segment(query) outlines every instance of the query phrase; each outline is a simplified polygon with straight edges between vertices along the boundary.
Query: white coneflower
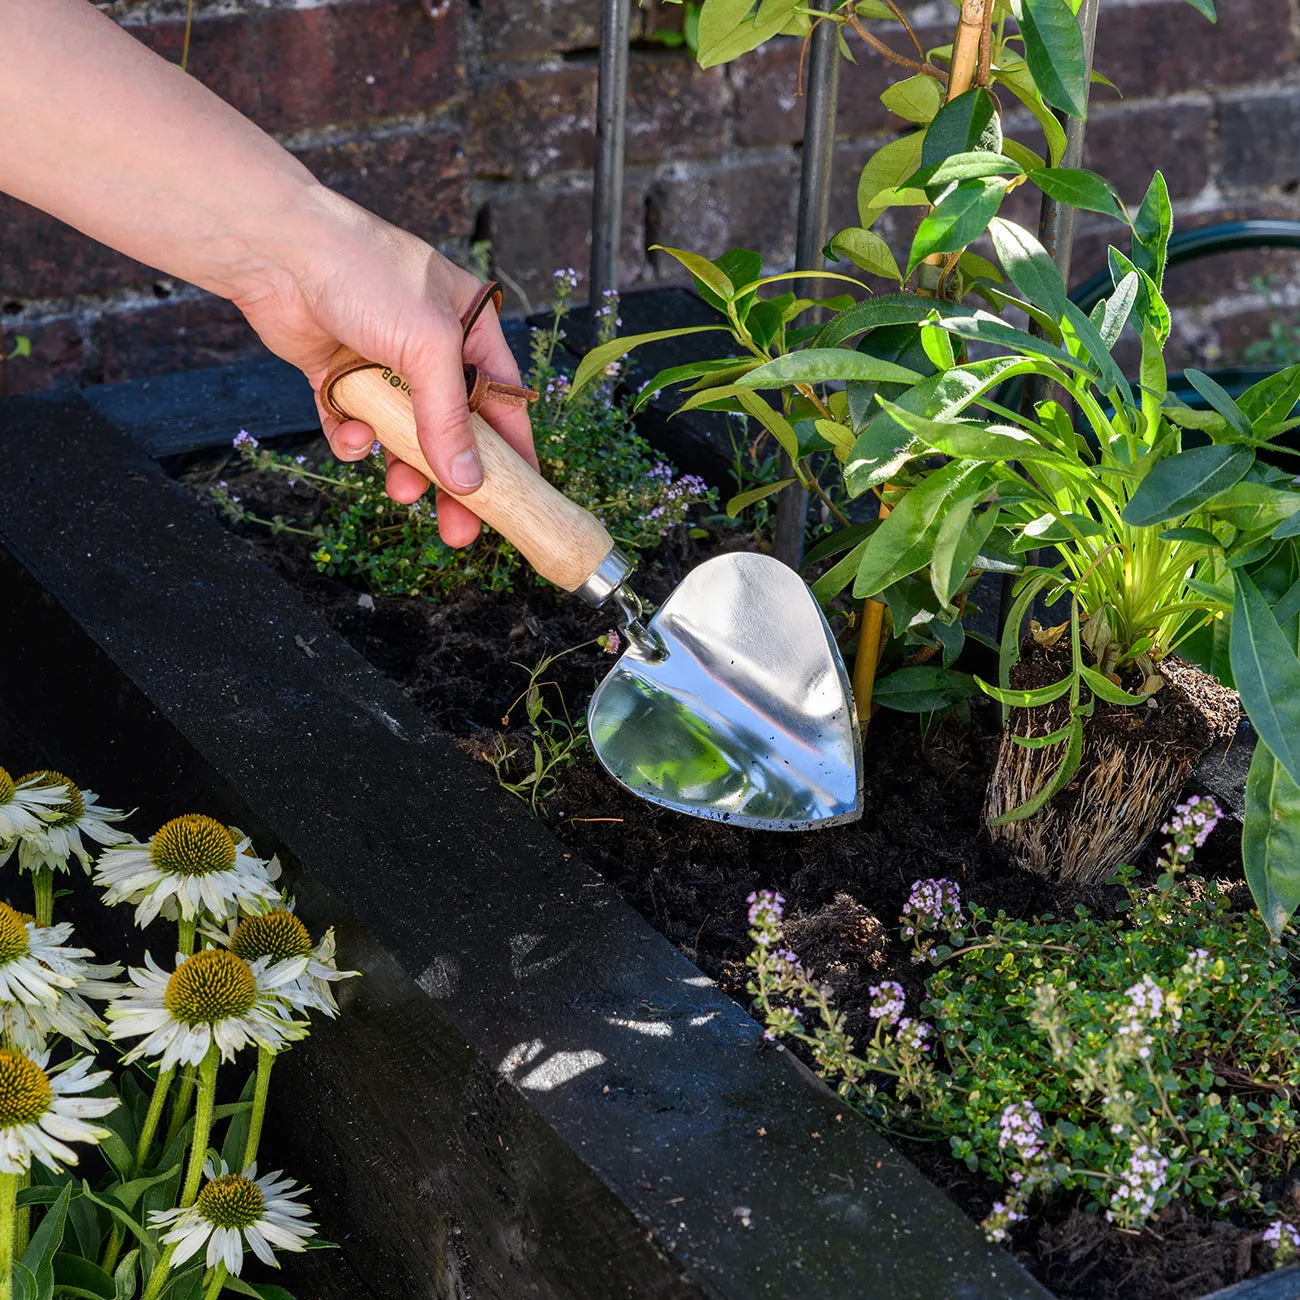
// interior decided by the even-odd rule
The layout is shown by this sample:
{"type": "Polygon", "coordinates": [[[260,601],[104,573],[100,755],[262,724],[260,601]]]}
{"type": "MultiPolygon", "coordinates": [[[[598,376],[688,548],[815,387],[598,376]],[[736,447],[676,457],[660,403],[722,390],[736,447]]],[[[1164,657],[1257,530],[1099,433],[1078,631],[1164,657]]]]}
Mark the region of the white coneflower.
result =
{"type": "Polygon", "coordinates": [[[203,932],[250,964],[263,960],[274,962],[305,958],[308,965],[299,977],[277,989],[278,995],[299,1011],[314,1009],[329,1017],[337,1017],[339,1009],[331,987],[332,983],[357,976],[360,972],[338,969],[336,965],[336,946],[333,928],[327,929],[319,944],[314,945],[306,926],[293,912],[294,902],[288,899],[284,905],[264,914],[245,916],[236,922],[232,919],[224,930],[207,929],[203,932]]]}
{"type": "Polygon", "coordinates": [[[0,1028],[7,1043],[29,1053],[41,1051],[50,1032],[59,1033],[88,1048],[92,1038],[103,1036],[104,1023],[84,998],[113,998],[122,987],[109,981],[123,972],[118,964],[96,964],[85,960],[94,955],[91,949],[63,947],[74,928],[68,923],[42,928],[7,904],[0,902],[0,1028]]]}
{"type": "Polygon", "coordinates": [[[34,1157],[54,1173],[78,1162],[77,1153],[66,1143],[77,1142],[97,1144],[110,1135],[108,1130],[86,1121],[103,1117],[119,1105],[117,1098],[79,1096],[98,1087],[110,1076],[108,1071],[91,1072],[92,1059],[86,1056],[48,1070],[45,1054],[32,1058],[12,1050],[0,1049],[0,1174],[17,1175],[28,1170],[34,1157]]]}
{"type": "Polygon", "coordinates": [[[143,1036],[143,1040],[124,1057],[127,1063],[145,1056],[165,1069],[181,1064],[200,1065],[214,1043],[225,1061],[251,1042],[276,1053],[307,1034],[307,1026],[294,1020],[290,1009],[276,991],[300,976],[308,964],[305,957],[273,964],[261,962],[250,965],[225,948],[206,949],[186,958],[178,954],[176,971],[169,975],[146,953],[147,969],[130,968],[131,985],[106,1009],[110,1037],[115,1040],[143,1036]]]}
{"type": "Polygon", "coordinates": [[[67,787],[62,785],[49,786],[37,784],[34,777],[26,777],[16,783],[7,770],[0,766],[0,866],[7,860],[15,846],[14,842],[18,836],[34,833],[42,828],[40,813],[49,811],[67,798],[67,787]]]}
{"type": "Polygon", "coordinates": [[[265,861],[249,852],[250,838],[237,839],[218,820],[199,814],[187,814],[169,821],[145,844],[111,848],[101,855],[94,879],[106,889],[104,900],[108,905],[124,902],[136,904],[136,923],[143,928],[161,915],[191,923],[201,916],[220,923],[242,911],[267,911],[279,902],[279,894],[272,882],[281,874],[277,859],[265,861]]]}
{"type": "Polygon", "coordinates": [[[75,856],[89,875],[91,868],[91,857],[82,835],[101,845],[117,845],[131,840],[131,835],[110,825],[131,815],[126,811],[99,806],[94,791],[83,790],[61,773],[42,769],[28,774],[17,782],[16,788],[53,790],[63,788],[63,797],[56,803],[47,805],[39,814],[40,825],[36,830],[21,834],[18,841],[20,870],[34,872],[43,869],[66,872],[70,858],[75,856]]]}
{"type": "Polygon", "coordinates": [[[267,1266],[279,1267],[272,1248],[297,1253],[305,1251],[307,1240],[315,1234],[316,1225],[306,1220],[311,1210],[296,1198],[309,1189],[295,1188],[292,1180],[282,1179],[279,1171],[257,1178],[255,1164],[241,1174],[229,1172],[224,1162],[215,1168],[209,1161],[203,1171],[209,1180],[202,1188],[193,1207],[151,1213],[151,1226],[167,1229],[162,1236],[163,1243],[175,1247],[170,1261],[173,1268],[183,1264],[206,1246],[205,1264],[211,1269],[223,1264],[230,1275],[240,1275],[246,1247],[267,1266]]]}

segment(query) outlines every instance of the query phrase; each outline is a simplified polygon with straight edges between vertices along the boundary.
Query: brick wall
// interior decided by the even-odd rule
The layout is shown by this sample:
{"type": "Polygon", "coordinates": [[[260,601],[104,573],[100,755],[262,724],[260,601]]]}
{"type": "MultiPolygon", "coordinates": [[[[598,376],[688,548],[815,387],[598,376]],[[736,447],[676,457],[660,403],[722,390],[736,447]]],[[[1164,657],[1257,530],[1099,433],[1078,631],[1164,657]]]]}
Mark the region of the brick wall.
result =
{"type": "MultiPolygon", "coordinates": [[[[283,141],[327,184],[421,235],[464,264],[474,243],[488,242],[494,269],[514,287],[514,309],[543,303],[553,268],[588,264],[599,0],[447,0],[424,7],[420,0],[197,0],[190,64],[192,73],[283,141]]],[[[1181,0],[1106,0],[1098,42],[1098,67],[1126,93],[1097,89],[1086,162],[1114,179],[1127,199],[1139,198],[1154,165],[1163,167],[1184,227],[1244,216],[1300,216],[1300,80],[1296,72],[1296,0],[1223,0],[1221,25],[1209,26],[1181,0]]],[[[713,255],[736,243],[763,248],[775,270],[792,260],[803,105],[796,93],[800,48],[796,41],[777,41],[727,68],[700,72],[688,54],[646,37],[679,21],[679,9],[635,9],[622,270],[627,286],[675,279],[675,264],[645,252],[649,243],[681,244],[713,255]]],[[[7,332],[30,336],[34,355],[9,366],[14,391],[117,380],[257,355],[261,346],[230,306],[108,251],[14,200],[0,196],[0,317],[7,332]]],[[[1293,255],[1237,254],[1178,273],[1170,284],[1187,353],[1208,359],[1259,332],[1269,305],[1252,281],[1271,272],[1283,297],[1294,297],[1293,255]]],[[[857,167],[903,123],[891,121],[876,99],[897,70],[861,48],[858,65],[842,68],[833,222],[853,221],[857,167]]],[[[179,59],[185,5],[177,0],[118,0],[106,9],[133,35],[172,60],[179,59]]],[[[1075,263],[1079,279],[1100,264],[1111,231],[1101,219],[1081,223],[1075,263]]],[[[923,43],[933,47],[949,39],[950,5],[912,5],[923,43]]],[[[903,244],[911,217],[902,212],[888,232],[903,244]]],[[[1032,223],[1032,203],[1015,215],[1032,223]]]]}

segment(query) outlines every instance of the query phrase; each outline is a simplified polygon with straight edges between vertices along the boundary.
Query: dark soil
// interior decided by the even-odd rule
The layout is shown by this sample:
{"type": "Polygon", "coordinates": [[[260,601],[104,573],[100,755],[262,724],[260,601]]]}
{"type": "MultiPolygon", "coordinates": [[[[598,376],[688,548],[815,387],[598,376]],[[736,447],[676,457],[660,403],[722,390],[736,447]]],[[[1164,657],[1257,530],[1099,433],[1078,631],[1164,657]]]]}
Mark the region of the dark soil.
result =
{"type": "MultiPolygon", "coordinates": [[[[1108,916],[1121,895],[1114,886],[1068,887],[1006,866],[983,830],[982,806],[999,739],[996,707],[974,704],[970,727],[884,711],[873,718],[865,754],[865,814],[859,823],[803,834],[753,832],[675,814],[636,799],[585,758],[563,773],[545,812],[559,838],[594,864],[641,913],[730,994],[746,1003],[746,896],[756,888],[777,888],[787,897],[787,940],[800,957],[832,985],[853,1032],[864,1028],[871,984],[897,978],[915,1003],[924,978],[898,937],[898,917],[914,879],[942,875],[960,882],[964,898],[1023,917],[1050,910],[1059,915],[1079,903],[1108,916]]],[[[466,593],[437,605],[421,598],[371,598],[317,573],[301,540],[244,529],[251,545],[305,593],[337,630],[481,759],[499,735],[526,722],[518,702],[532,668],[543,658],[592,641],[609,626],[609,618],[524,578],[515,594],[466,593]]],[[[1015,1233],[1016,1255],[1061,1297],[1115,1300],[1192,1300],[1267,1266],[1255,1231],[1170,1210],[1138,1234],[1117,1229],[1063,1196],[1015,1233]]],[[[594,644],[558,658],[546,675],[549,709],[578,719],[609,660],[594,644]]],[[[977,1219],[983,1217],[999,1190],[948,1157],[945,1145],[912,1144],[907,1154],[977,1219]]],[[[636,585],[647,601],[658,602],[700,557],[742,543],[730,534],[701,543],[682,539],[641,564],[636,585]]],[[[1197,870],[1239,878],[1238,849],[1226,827],[1198,857],[1197,870]]],[[[244,500],[267,517],[284,509],[273,476],[240,479],[244,500]]],[[[1173,737],[1193,725],[1179,708],[1143,720],[1173,737]]],[[[1151,869],[1157,845],[1138,866],[1151,869]]]]}

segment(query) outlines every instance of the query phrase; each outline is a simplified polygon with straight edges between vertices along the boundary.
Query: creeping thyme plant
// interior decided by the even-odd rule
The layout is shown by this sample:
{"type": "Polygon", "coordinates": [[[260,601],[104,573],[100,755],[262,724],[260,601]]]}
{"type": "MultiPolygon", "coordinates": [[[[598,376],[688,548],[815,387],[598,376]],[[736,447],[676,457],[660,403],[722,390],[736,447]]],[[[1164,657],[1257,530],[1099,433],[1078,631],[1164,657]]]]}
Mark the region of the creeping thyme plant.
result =
{"type": "MultiPolygon", "coordinates": [[[[438,534],[431,495],[410,506],[394,502],[385,495],[385,460],[377,443],[370,458],[345,466],[326,456],[288,455],[263,447],[245,430],[235,438],[234,445],[246,467],[281,476],[301,493],[302,509],[294,516],[260,517],[242,498],[241,490],[223,481],[212,490],[218,506],[233,521],[263,525],[278,534],[300,535],[316,544],[311,554],[319,571],[362,583],[371,594],[445,596],[466,587],[492,591],[508,590],[532,572],[511,545],[491,531],[469,549],[445,547],[438,534]]],[[[615,395],[620,365],[612,361],[597,383],[575,396],[555,356],[565,336],[563,325],[579,277],[567,268],[554,274],[554,302],[548,327],[534,330],[531,341],[532,365],[526,382],[542,396],[531,409],[535,445],[543,475],[577,502],[599,516],[619,545],[635,551],[654,549],[672,529],[684,522],[691,507],[711,496],[705,484],[693,475],[678,475],[633,429],[630,402],[615,395]]],[[[618,326],[618,297],[611,293],[594,312],[597,336],[607,340],[618,326]]]]}
{"type": "MultiPolygon", "coordinates": [[[[1169,837],[1155,886],[1140,887],[1130,867],[1118,874],[1126,896],[1113,918],[1077,914],[1023,921],[962,905],[958,885],[949,879],[917,880],[904,909],[902,934],[917,961],[934,967],[914,1010],[901,984],[888,980],[873,988],[871,1041],[856,1045],[828,989],[782,943],[783,898],[769,890],[750,896],[752,994],[771,1039],[789,1037],[807,1046],[821,1072],[849,1099],[892,1133],[924,1140],[947,1139],[954,1156],[1004,1189],[984,1222],[990,1238],[1001,1240],[1032,1204],[1058,1191],[1083,1190],[1101,1212],[1120,1227],[1137,1228],[1176,1199],[1221,1216],[1276,1217],[1269,1184],[1287,1173],[1300,1149],[1300,1122],[1294,1104],[1300,1080],[1300,988],[1292,955],[1255,916],[1237,912],[1215,883],[1188,873],[1195,854],[1222,815],[1212,800],[1198,796],[1179,806],[1164,828],[1169,837]]],[[[1267,1239],[1281,1261],[1296,1244],[1295,1226],[1279,1221],[1267,1239]]]]}
{"type": "Polygon", "coordinates": [[[246,1255],[278,1268],[277,1255],[319,1245],[301,1189],[277,1172],[258,1172],[258,1157],[272,1068],[278,1055],[308,1036],[312,1014],[338,1015],[332,985],[354,973],[337,969],[332,931],[314,942],[278,883],[279,862],[258,856],[248,836],[204,814],[179,815],[142,843],[120,826],[128,814],[105,806],[62,773],[40,770],[15,779],[0,767],[0,867],[7,865],[9,902],[0,902],[0,1300],[43,1300],[73,1296],[123,1300],[211,1300],[223,1294],[292,1300],[283,1288],[244,1279],[246,1255]],[[73,925],[54,921],[55,886],[74,863],[103,890],[103,904],[132,906],[136,923],[159,939],[139,967],[95,963],[90,949],[73,945],[73,925]],[[248,1081],[237,1098],[228,1078],[240,1057],[248,1081]],[[99,1150],[88,1171],[79,1168],[89,1146],[99,1150]]]}

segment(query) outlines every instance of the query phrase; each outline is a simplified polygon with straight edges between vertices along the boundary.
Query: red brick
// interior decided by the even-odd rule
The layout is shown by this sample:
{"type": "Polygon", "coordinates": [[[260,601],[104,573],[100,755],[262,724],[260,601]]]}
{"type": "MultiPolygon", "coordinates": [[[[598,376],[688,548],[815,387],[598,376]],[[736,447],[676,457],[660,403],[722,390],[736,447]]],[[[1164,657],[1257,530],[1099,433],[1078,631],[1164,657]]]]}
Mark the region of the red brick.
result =
{"type": "MultiPolygon", "coordinates": [[[[458,37],[464,10],[457,0],[440,20],[430,19],[415,0],[376,3],[332,5],[306,9],[275,9],[195,20],[188,69],[200,81],[267,130],[282,133],[304,128],[416,112],[434,111],[454,101],[464,89],[458,37]]],[[[179,62],[184,30],[184,21],[161,21],[126,29],[169,60],[179,62]]]]}
{"type": "MultiPolygon", "coordinates": [[[[469,138],[476,176],[486,179],[534,179],[574,170],[588,170],[594,165],[597,69],[588,63],[497,80],[477,86],[469,102],[469,138]]],[[[725,145],[725,83],[722,69],[702,71],[688,55],[662,57],[634,57],[630,64],[626,150],[629,163],[656,162],[720,154],[725,145]]]]}
{"type": "MultiPolygon", "coordinates": [[[[589,0],[549,0],[545,3],[520,4],[517,0],[480,0],[478,22],[485,52],[490,62],[509,61],[547,52],[596,47],[599,43],[600,25],[600,7],[589,0]]],[[[634,20],[637,11],[632,0],[627,1],[633,8],[634,20]]]]}
{"type": "Polygon", "coordinates": [[[103,382],[110,382],[269,356],[268,351],[235,306],[225,300],[205,294],[200,297],[107,313],[94,326],[101,354],[103,382]]]}
{"type": "Polygon", "coordinates": [[[1270,94],[1256,95],[1219,104],[1221,180],[1228,187],[1288,185],[1300,179],[1300,160],[1296,148],[1297,134],[1300,130],[1300,98],[1294,90],[1270,94]]]}
{"type": "Polygon", "coordinates": [[[31,356],[11,358],[7,365],[8,393],[12,395],[57,389],[79,387],[82,381],[83,347],[81,331],[76,322],[65,318],[31,326],[6,326],[0,345],[5,351],[12,351],[16,337],[20,335],[27,337],[31,345],[31,356]]]}
{"type": "Polygon", "coordinates": [[[298,151],[297,156],[323,183],[394,224],[438,245],[463,241],[469,238],[471,226],[468,203],[468,162],[458,140],[447,132],[400,135],[314,147],[298,151]]]}
{"type": "Polygon", "coordinates": [[[17,299],[71,296],[80,292],[96,292],[125,285],[147,283],[161,273],[116,253],[52,217],[9,196],[0,195],[0,296],[17,299]]]}
{"type": "MultiPolygon", "coordinates": [[[[755,147],[797,143],[804,138],[806,99],[799,93],[802,40],[791,38],[771,41],[732,64],[731,76],[735,92],[736,132],[737,144],[755,147]]],[[[858,63],[841,62],[836,131],[838,137],[855,137],[885,130],[890,124],[890,116],[878,99],[890,85],[912,75],[909,71],[889,62],[852,35],[848,37],[858,63]]],[[[874,30],[900,52],[912,56],[915,52],[899,28],[876,24],[874,30]]],[[[917,35],[926,50],[948,42],[952,35],[948,28],[919,29],[917,35]]]]}
{"type": "MultiPolygon", "coordinates": [[[[588,187],[548,193],[526,188],[494,197],[488,202],[488,221],[493,269],[510,277],[529,297],[534,311],[549,302],[554,270],[572,267],[583,277],[576,297],[583,298],[591,251],[592,193],[588,187]]],[[[640,277],[646,257],[645,194],[637,185],[626,185],[622,218],[621,283],[628,286],[640,277]]]]}
{"type": "Polygon", "coordinates": [[[1208,183],[1212,110],[1208,104],[1147,104],[1101,109],[1090,114],[1085,141],[1085,166],[1102,173],[1119,191],[1125,201],[1140,202],[1157,167],[1163,172],[1173,198],[1191,197],[1200,193],[1208,183]]]}
{"type": "MultiPolygon", "coordinates": [[[[1296,53],[1288,0],[1234,0],[1230,7],[1225,4],[1219,24],[1210,24],[1181,0],[1161,0],[1106,9],[1100,17],[1095,64],[1129,99],[1163,96],[1188,91],[1268,80],[1288,72],[1296,53]]],[[[1100,102],[1114,94],[1099,87],[1094,97],[1100,102]]]]}
{"type": "MultiPolygon", "coordinates": [[[[684,248],[712,258],[737,245],[761,251],[766,266],[788,265],[793,259],[799,175],[794,158],[721,168],[704,176],[658,181],[652,191],[650,218],[655,243],[684,248]]],[[[665,255],[656,255],[656,275],[670,279],[684,278],[665,255]]]]}

